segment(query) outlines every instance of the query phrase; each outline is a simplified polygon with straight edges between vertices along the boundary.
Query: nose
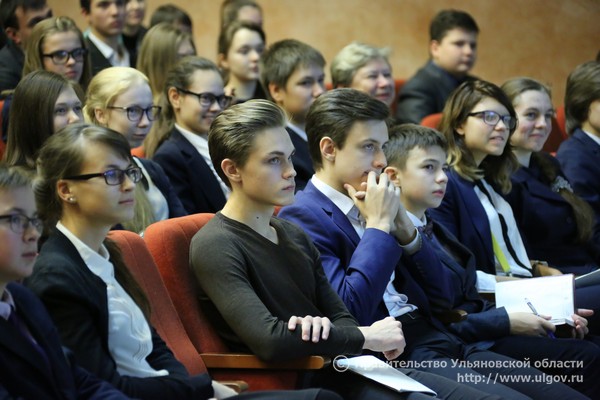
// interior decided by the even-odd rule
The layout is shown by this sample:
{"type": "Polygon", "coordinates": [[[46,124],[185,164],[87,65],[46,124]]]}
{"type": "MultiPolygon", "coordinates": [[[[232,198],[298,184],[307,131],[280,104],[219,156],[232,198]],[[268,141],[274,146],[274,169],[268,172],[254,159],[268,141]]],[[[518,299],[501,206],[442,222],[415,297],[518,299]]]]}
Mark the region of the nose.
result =
{"type": "Polygon", "coordinates": [[[261,56],[261,54],[255,49],[250,52],[250,56],[251,60],[259,60],[261,56]]]}
{"type": "Polygon", "coordinates": [[[151,122],[148,117],[147,112],[143,111],[140,119],[138,125],[138,127],[147,127],[151,122]]]}
{"type": "Polygon", "coordinates": [[[121,187],[124,192],[125,191],[131,191],[135,188],[136,184],[126,173],[124,176],[123,184],[122,182],[121,187]]]}
{"type": "Polygon", "coordinates": [[[497,123],[496,122],[495,129],[498,130],[508,130],[508,127],[502,118],[501,117],[497,123]]]}
{"type": "Polygon", "coordinates": [[[29,221],[29,222],[26,229],[24,230],[23,235],[23,240],[26,242],[36,241],[37,242],[41,235],[41,234],[35,226],[29,221]]]}
{"type": "Polygon", "coordinates": [[[212,103],[210,107],[209,106],[209,110],[214,111],[219,111],[223,109],[219,103],[217,99],[215,99],[212,103]]]}
{"type": "Polygon", "coordinates": [[[373,167],[379,170],[382,170],[387,164],[387,160],[384,153],[380,148],[375,154],[373,162],[373,167]]]}
{"type": "Polygon", "coordinates": [[[545,115],[539,115],[536,121],[536,127],[541,128],[546,128],[548,125],[548,121],[549,123],[550,119],[547,119],[545,115]]]}
{"type": "Polygon", "coordinates": [[[448,177],[446,173],[443,169],[440,169],[440,170],[436,178],[437,182],[441,183],[445,183],[448,181],[448,177]]]}
{"type": "Polygon", "coordinates": [[[71,54],[69,54],[67,60],[65,64],[68,65],[72,65],[77,63],[74,56],[71,54]]]}
{"type": "Polygon", "coordinates": [[[325,88],[323,84],[320,82],[315,82],[313,86],[312,94],[314,98],[318,97],[319,96],[323,93],[325,92],[325,88]]]}
{"type": "Polygon", "coordinates": [[[286,168],[284,172],[284,178],[287,179],[295,177],[297,174],[297,173],[293,165],[292,161],[288,161],[286,168]]]}
{"type": "Polygon", "coordinates": [[[377,85],[380,87],[385,87],[390,85],[390,81],[382,74],[379,74],[377,80],[377,85]]]}
{"type": "Polygon", "coordinates": [[[68,120],[68,124],[72,124],[77,122],[81,120],[81,116],[73,110],[71,109],[69,113],[68,120]]]}

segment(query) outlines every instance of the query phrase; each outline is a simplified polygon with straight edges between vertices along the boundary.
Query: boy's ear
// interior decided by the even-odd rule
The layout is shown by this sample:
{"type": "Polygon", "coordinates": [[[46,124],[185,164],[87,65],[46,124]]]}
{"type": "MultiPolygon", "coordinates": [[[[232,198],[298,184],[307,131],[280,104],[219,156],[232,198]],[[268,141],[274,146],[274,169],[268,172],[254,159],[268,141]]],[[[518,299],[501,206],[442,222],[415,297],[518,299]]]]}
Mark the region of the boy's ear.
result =
{"type": "Polygon", "coordinates": [[[322,160],[324,164],[326,162],[324,161],[335,162],[336,148],[334,141],[329,137],[325,136],[320,140],[319,144],[322,160]]]}
{"type": "Polygon", "coordinates": [[[226,158],[226,159],[222,160],[221,165],[222,170],[231,183],[237,183],[241,182],[241,176],[237,167],[234,161],[230,159],[226,158]]]}
{"type": "Polygon", "coordinates": [[[441,43],[436,40],[431,40],[429,49],[431,57],[434,59],[437,59],[437,55],[440,44],[441,43]]]}
{"type": "Polygon", "coordinates": [[[274,83],[269,83],[268,85],[268,89],[271,96],[274,100],[276,104],[280,104],[283,100],[283,96],[285,89],[274,83]]]}
{"type": "Polygon", "coordinates": [[[384,170],[384,171],[388,176],[389,180],[397,187],[401,187],[401,185],[398,168],[391,166],[387,166],[384,170]]]}

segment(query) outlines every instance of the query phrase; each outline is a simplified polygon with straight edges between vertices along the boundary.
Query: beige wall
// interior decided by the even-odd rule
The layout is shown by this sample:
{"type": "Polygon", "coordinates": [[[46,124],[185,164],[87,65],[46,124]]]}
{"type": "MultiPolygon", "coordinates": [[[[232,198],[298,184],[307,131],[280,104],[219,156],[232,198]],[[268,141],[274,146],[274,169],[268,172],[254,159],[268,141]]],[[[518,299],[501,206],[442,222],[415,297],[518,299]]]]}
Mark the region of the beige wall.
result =
{"type": "MultiPolygon", "coordinates": [[[[576,65],[594,58],[600,49],[600,0],[256,0],[263,6],[268,43],[285,38],[294,38],[307,42],[321,51],[329,62],[340,49],[354,39],[379,46],[389,46],[393,52],[391,57],[395,78],[408,78],[427,60],[428,24],[434,14],[442,8],[458,8],[469,12],[476,20],[480,28],[479,45],[479,58],[473,74],[499,84],[510,77],[526,75],[539,79],[553,86],[555,105],[562,104],[566,77],[576,65]]],[[[220,0],[169,0],[190,12],[194,22],[194,33],[199,54],[215,60],[219,20],[220,0]]],[[[77,0],[47,0],[56,15],[67,15],[75,18],[81,28],[85,28],[87,24],[80,14],[77,0]]],[[[165,1],[147,0],[147,21],[154,9],[165,1]]]]}

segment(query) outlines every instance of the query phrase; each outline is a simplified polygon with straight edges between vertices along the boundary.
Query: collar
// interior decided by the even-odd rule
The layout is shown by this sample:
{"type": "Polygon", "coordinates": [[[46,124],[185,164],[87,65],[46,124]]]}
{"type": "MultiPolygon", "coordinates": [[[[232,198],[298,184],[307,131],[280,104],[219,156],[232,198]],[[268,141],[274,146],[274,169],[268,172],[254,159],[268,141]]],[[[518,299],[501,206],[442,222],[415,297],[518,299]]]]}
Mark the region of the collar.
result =
{"type": "Polygon", "coordinates": [[[314,174],[311,179],[311,183],[315,186],[315,188],[332,201],[345,215],[349,215],[355,207],[354,203],[350,197],[346,195],[341,193],[330,186],[318,178],[314,174]]]}
{"type": "Polygon", "coordinates": [[[91,42],[95,45],[104,57],[108,60],[112,58],[115,51],[114,49],[104,42],[98,37],[90,30],[89,30],[87,36],[91,42]]]}
{"type": "Polygon", "coordinates": [[[177,124],[174,124],[175,128],[196,148],[202,147],[203,148],[208,146],[207,138],[206,135],[200,135],[193,132],[184,128],[177,124]]]}
{"type": "Polygon", "coordinates": [[[15,309],[15,305],[14,300],[8,289],[5,289],[0,300],[0,317],[7,321],[11,313],[15,309]]]}
{"type": "Polygon", "coordinates": [[[306,132],[297,126],[288,121],[287,126],[288,127],[293,131],[301,138],[306,142],[308,140],[306,132]]]}
{"type": "Polygon", "coordinates": [[[409,211],[406,211],[407,214],[410,219],[416,228],[421,227],[426,225],[428,221],[427,220],[427,216],[425,215],[423,216],[423,220],[420,219],[409,211]]]}
{"type": "Polygon", "coordinates": [[[585,134],[592,140],[597,144],[600,145],[600,137],[597,136],[586,131],[582,129],[580,130],[585,134]]]}

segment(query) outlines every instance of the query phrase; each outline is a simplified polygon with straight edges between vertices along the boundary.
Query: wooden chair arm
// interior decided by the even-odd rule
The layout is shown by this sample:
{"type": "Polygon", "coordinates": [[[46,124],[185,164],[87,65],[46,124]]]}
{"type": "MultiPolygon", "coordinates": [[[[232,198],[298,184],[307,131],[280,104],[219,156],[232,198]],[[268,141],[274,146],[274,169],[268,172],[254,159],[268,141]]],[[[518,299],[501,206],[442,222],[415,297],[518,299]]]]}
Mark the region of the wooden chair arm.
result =
{"type": "Polygon", "coordinates": [[[257,356],[249,354],[223,353],[202,353],[201,356],[205,364],[208,369],[214,368],[219,369],[227,368],[230,369],[258,369],[297,370],[310,370],[321,369],[327,366],[331,363],[331,359],[320,356],[312,356],[292,361],[274,362],[269,362],[261,360],[257,356]]]}
{"type": "Polygon", "coordinates": [[[249,386],[245,381],[239,380],[235,380],[237,381],[220,381],[218,382],[232,389],[238,393],[238,394],[247,391],[249,386]]]}
{"type": "Polygon", "coordinates": [[[435,316],[436,318],[446,325],[463,321],[467,318],[468,313],[464,310],[460,309],[455,309],[447,311],[436,313],[435,316]]]}

